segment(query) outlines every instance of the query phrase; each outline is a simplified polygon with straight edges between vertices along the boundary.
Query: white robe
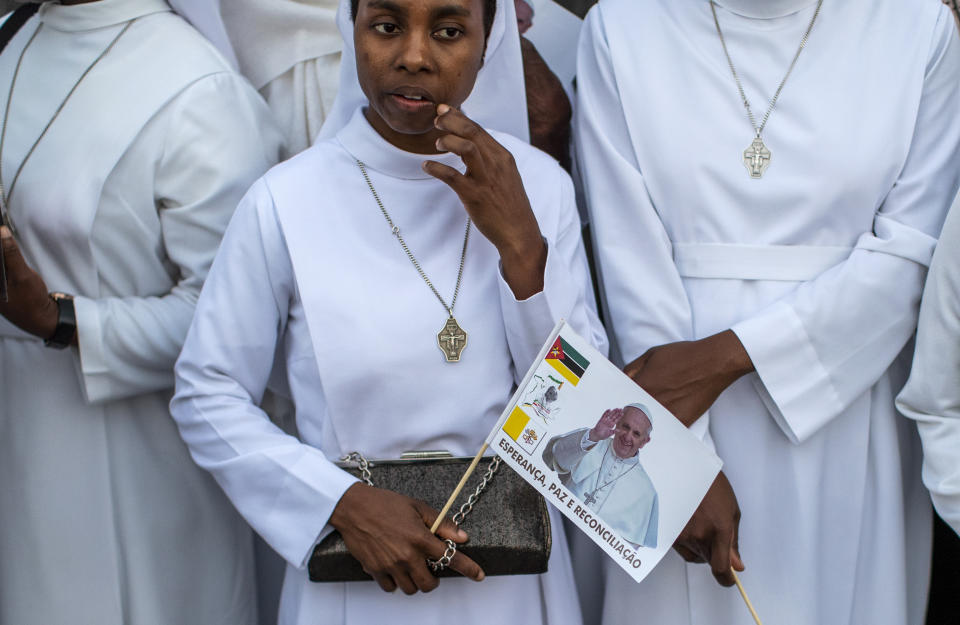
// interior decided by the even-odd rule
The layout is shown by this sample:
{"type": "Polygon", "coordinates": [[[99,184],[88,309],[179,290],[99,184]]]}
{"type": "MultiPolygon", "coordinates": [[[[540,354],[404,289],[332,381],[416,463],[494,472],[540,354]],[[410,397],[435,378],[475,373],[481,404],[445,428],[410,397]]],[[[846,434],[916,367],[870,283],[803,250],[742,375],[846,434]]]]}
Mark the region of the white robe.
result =
{"type": "Polygon", "coordinates": [[[226,0],[218,3],[224,25],[238,59],[240,69],[267,100],[286,137],[287,145],[285,156],[296,154],[313,143],[324,121],[332,110],[340,78],[340,60],[343,43],[335,21],[338,0],[226,0]]]}
{"type": "Polygon", "coordinates": [[[913,363],[909,380],[897,399],[897,405],[906,416],[916,421],[923,448],[923,482],[929,490],[938,514],[960,535],[960,196],[946,219],[939,244],[933,256],[922,299],[913,363]]]}
{"type": "MultiPolygon", "coordinates": [[[[562,317],[604,350],[604,333],[588,303],[589,281],[569,179],[552,159],[506,134],[493,135],[514,153],[549,249],[544,291],[518,302],[499,274],[497,251],[475,228],[471,235],[455,315],[470,337],[460,363],[446,363],[435,341],[447,315],[397,243],[371,195],[354,158],[364,160],[379,195],[432,283],[448,299],[453,292],[467,215],[453,191],[421,170],[424,156],[403,152],[384,141],[358,112],[338,134],[272,170],[250,190],[231,223],[200,300],[197,315],[177,365],[178,387],[171,409],[198,464],[210,470],[246,519],[288,563],[279,617],[281,625],[324,623],[459,623],[467,625],[494,622],[577,624],[580,620],[561,523],[554,515],[554,545],[549,572],[541,576],[491,577],[479,584],[462,578],[444,579],[436,591],[411,597],[385,593],[373,582],[311,584],[303,568],[317,540],[333,529],[326,523],[339,498],[355,480],[331,461],[354,449],[371,458],[396,457],[407,449],[446,449],[457,455],[473,455],[495,422],[513,387],[532,362],[555,321],[562,317]],[[256,406],[267,384],[273,354],[278,348],[285,364],[302,442],[281,433],[256,406]]],[[[448,153],[436,158],[453,166],[459,159],[448,153]]]]}
{"type": "MultiPolygon", "coordinates": [[[[626,362],[659,343],[704,337],[732,327],[758,370],[732,385],[696,425],[709,430],[743,510],[739,546],[747,568],[741,578],[762,619],[784,625],[859,623],[915,625],[923,621],[930,556],[930,510],[917,475],[916,442],[894,410],[893,397],[905,377],[899,354],[913,332],[924,274],[945,214],[960,182],[960,47],[949,10],[935,2],[827,0],[762,135],[773,156],[763,179],[750,179],[741,158],[754,136],[727,64],[706,0],[603,0],[585,20],[579,56],[577,133],[612,335],[626,362]]],[[[673,553],[638,587],[608,564],[604,623],[745,624],[753,622],[736,591],[717,586],[706,565],[686,565],[673,553]]],[[[758,122],[790,63],[816,6],[813,0],[725,0],[717,11],[729,49],[758,122]]]]}
{"type": "Polygon", "coordinates": [[[12,100],[3,157],[3,182],[8,188],[22,159],[73,84],[130,18],[141,17],[86,77],[25,165],[10,200],[24,255],[52,289],[75,294],[79,347],[57,352],[0,320],[0,622],[11,625],[205,623],[255,623],[249,530],[210,478],[192,463],[167,409],[173,383],[172,367],[193,314],[193,306],[221,235],[243,191],[277,159],[280,138],[262,101],[207,43],[160,0],[105,0],[76,6],[45,4],[0,56],[0,111],[4,106],[16,59],[42,20],[43,28],[25,55],[12,100]]]}

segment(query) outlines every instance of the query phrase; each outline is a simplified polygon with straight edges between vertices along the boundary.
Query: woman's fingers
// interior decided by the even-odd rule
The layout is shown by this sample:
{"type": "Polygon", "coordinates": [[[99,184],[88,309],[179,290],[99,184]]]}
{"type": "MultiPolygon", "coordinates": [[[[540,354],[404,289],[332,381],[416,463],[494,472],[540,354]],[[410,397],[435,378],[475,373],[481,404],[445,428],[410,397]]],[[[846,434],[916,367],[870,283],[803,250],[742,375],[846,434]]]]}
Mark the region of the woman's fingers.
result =
{"type": "Polygon", "coordinates": [[[439,150],[456,154],[460,156],[467,168],[468,175],[472,172],[484,172],[484,157],[480,149],[474,141],[452,134],[448,134],[443,136],[436,141],[436,146],[439,150]]]}
{"type": "MultiPolygon", "coordinates": [[[[441,522],[437,529],[436,534],[440,540],[452,540],[458,543],[465,542],[468,538],[467,533],[456,525],[449,517],[445,517],[441,522]]],[[[415,506],[423,521],[426,528],[431,528],[435,522],[438,512],[423,501],[415,500],[415,506]]],[[[432,541],[433,537],[428,530],[427,535],[432,541]]]]}
{"type": "MultiPolygon", "coordinates": [[[[442,558],[446,552],[448,547],[446,540],[452,540],[460,544],[468,540],[468,534],[456,525],[450,518],[444,518],[437,530],[436,536],[429,536],[429,543],[426,547],[431,555],[431,559],[438,560],[442,558]]],[[[482,569],[472,559],[457,551],[449,566],[466,577],[479,581],[485,577],[482,569]]],[[[424,502],[418,502],[418,508],[426,526],[431,527],[437,517],[437,512],[424,502]]]]}
{"type": "Polygon", "coordinates": [[[711,550],[710,565],[714,576],[719,583],[724,586],[730,586],[734,585],[735,581],[731,572],[731,559],[733,536],[732,529],[726,529],[717,531],[713,538],[711,550]]]}
{"type": "Polygon", "coordinates": [[[488,133],[478,124],[469,118],[460,111],[442,103],[437,108],[438,114],[435,120],[435,127],[446,132],[477,143],[479,147],[483,148],[488,140],[492,140],[488,133]]]}
{"type": "Polygon", "coordinates": [[[704,563],[706,560],[698,554],[680,543],[674,544],[674,549],[685,561],[693,563],[704,563]]]}
{"type": "Polygon", "coordinates": [[[451,187],[462,199],[464,191],[466,193],[466,179],[461,173],[452,167],[435,161],[428,160],[423,163],[422,167],[425,172],[451,187]]]}
{"type": "Polygon", "coordinates": [[[374,579],[385,592],[391,593],[396,590],[397,586],[392,576],[385,574],[373,574],[374,579]]]}
{"type": "Polygon", "coordinates": [[[393,578],[400,590],[408,595],[414,595],[418,590],[418,585],[413,580],[408,573],[399,571],[393,573],[393,578]]]}
{"type": "Polygon", "coordinates": [[[33,276],[35,272],[27,264],[12,233],[7,226],[0,226],[0,243],[2,243],[2,250],[8,279],[12,284],[10,285],[14,288],[29,281],[33,276]]]}
{"type": "Polygon", "coordinates": [[[731,555],[730,557],[731,565],[736,571],[741,572],[745,570],[745,566],[742,561],[739,554],[737,545],[734,545],[731,549],[731,555]]]}
{"type": "Polygon", "coordinates": [[[438,579],[430,570],[426,560],[417,563],[408,570],[409,577],[412,583],[422,592],[429,592],[435,589],[439,583],[438,579]]]}
{"type": "Polygon", "coordinates": [[[479,565],[469,557],[458,551],[451,562],[450,567],[462,575],[475,581],[481,581],[485,578],[485,574],[479,565]]]}
{"type": "Polygon", "coordinates": [[[6,302],[0,300],[0,314],[19,327],[27,332],[43,338],[50,336],[56,327],[58,315],[56,303],[49,297],[47,288],[41,276],[29,266],[24,258],[16,241],[8,227],[0,225],[0,242],[4,258],[8,297],[6,302]]]}

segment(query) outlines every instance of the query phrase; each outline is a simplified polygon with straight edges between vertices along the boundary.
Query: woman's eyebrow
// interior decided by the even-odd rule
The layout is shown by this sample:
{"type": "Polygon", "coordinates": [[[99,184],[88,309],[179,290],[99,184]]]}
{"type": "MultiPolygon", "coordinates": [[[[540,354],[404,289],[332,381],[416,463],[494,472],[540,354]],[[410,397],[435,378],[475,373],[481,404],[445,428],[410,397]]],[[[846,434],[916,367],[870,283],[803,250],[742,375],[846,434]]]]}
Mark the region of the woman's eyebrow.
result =
{"type": "Polygon", "coordinates": [[[460,17],[471,17],[471,11],[465,7],[457,5],[445,5],[432,10],[431,12],[434,19],[453,16],[460,17]]]}
{"type": "Polygon", "coordinates": [[[390,0],[372,0],[367,4],[371,8],[381,9],[400,14],[406,14],[407,12],[406,8],[397,3],[390,0]]]}

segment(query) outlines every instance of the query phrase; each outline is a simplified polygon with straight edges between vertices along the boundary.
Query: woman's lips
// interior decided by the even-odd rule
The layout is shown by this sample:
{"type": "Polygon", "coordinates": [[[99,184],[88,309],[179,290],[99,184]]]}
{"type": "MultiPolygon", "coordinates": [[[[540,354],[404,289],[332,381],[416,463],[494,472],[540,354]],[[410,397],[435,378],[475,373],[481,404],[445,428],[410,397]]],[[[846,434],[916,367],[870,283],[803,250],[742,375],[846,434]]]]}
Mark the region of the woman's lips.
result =
{"type": "Polygon", "coordinates": [[[396,107],[402,111],[412,113],[420,113],[435,107],[434,103],[428,99],[417,96],[405,96],[401,94],[392,93],[389,97],[396,107]]]}

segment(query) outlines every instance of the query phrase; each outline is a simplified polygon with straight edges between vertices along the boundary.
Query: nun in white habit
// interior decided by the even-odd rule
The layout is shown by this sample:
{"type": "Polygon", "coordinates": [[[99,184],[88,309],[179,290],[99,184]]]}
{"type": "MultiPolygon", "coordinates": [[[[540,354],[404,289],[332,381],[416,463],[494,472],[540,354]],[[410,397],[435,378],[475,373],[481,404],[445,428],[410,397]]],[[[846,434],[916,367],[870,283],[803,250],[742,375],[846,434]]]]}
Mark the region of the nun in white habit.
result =
{"type": "MultiPolygon", "coordinates": [[[[952,15],[940,2],[819,0],[606,0],[593,7],[583,26],[578,67],[577,136],[612,335],[634,379],[715,444],[742,511],[738,548],[746,568],[741,577],[763,621],[786,625],[854,624],[913,625],[923,622],[930,561],[931,510],[919,479],[916,434],[894,409],[894,396],[906,377],[903,350],[914,331],[922,284],[943,221],[960,183],[960,45],[952,15]]],[[[753,622],[736,591],[716,584],[707,565],[685,563],[673,554],[639,586],[609,566],[603,617],[608,624],[743,625],[753,622]]],[[[683,552],[688,559],[707,558],[724,583],[736,558],[735,513],[728,491],[726,529],[713,549],[683,552]]]]}
{"type": "MultiPolygon", "coordinates": [[[[332,117],[323,140],[258,180],[240,205],[212,269],[177,368],[178,388],[170,408],[196,461],[211,472],[244,517],[288,563],[278,619],[281,624],[500,622],[575,624],[581,622],[562,527],[556,516],[549,572],[535,576],[485,578],[461,553],[453,566],[473,578],[445,578],[430,594],[403,595],[437,586],[423,560],[441,555],[443,546],[426,528],[434,513],[412,507],[411,500],[366,487],[332,463],[353,449],[373,458],[395,457],[410,449],[446,449],[456,455],[474,454],[555,322],[563,317],[603,350],[606,340],[589,301],[590,289],[571,181],[554,161],[508,133],[482,129],[455,108],[474,90],[461,109],[488,125],[525,117],[525,107],[511,105],[519,91],[501,90],[513,77],[495,73],[517,44],[507,39],[503,15],[498,9],[483,53],[489,4],[483,0],[360,2],[354,26],[349,1],[343,1],[339,19],[349,53],[341,93],[343,115],[332,117]],[[304,568],[315,544],[336,527],[377,581],[311,584],[304,568]],[[295,404],[299,441],[276,428],[257,405],[268,383],[276,352],[295,404]],[[448,362],[436,339],[451,314],[469,338],[458,362],[448,362]],[[436,292],[423,279],[400,244],[402,238],[436,292]],[[420,537],[414,547],[400,532],[420,537]]],[[[448,524],[440,533],[456,536],[448,524]]]]}
{"type": "MultiPolygon", "coordinates": [[[[229,58],[233,58],[241,71],[268,102],[286,137],[285,157],[295,154],[310,146],[317,138],[326,119],[337,110],[343,113],[345,100],[335,101],[340,81],[343,41],[335,21],[338,0],[171,0],[171,4],[184,14],[229,58]]],[[[521,138],[527,139],[526,119],[500,123],[499,128],[521,138]]],[[[512,24],[515,17],[513,3],[504,3],[503,8],[506,23],[512,24]]],[[[500,51],[499,62],[513,63],[514,52],[500,51]]],[[[347,50],[347,64],[352,66],[352,47],[347,50]]],[[[513,76],[517,74],[497,71],[502,76],[513,76]]],[[[519,41],[514,55],[519,59],[519,41]]],[[[340,128],[342,120],[332,125],[340,128]]],[[[513,47],[512,40],[503,43],[513,47]]],[[[350,96],[351,103],[358,92],[350,96]]],[[[355,75],[351,69],[347,75],[355,75]]]]}
{"type": "Polygon", "coordinates": [[[208,624],[252,625],[256,620],[249,530],[211,478],[193,464],[167,409],[173,386],[173,366],[192,318],[194,305],[222,234],[242,194],[278,157],[281,139],[262,100],[209,43],[160,0],[99,0],[76,4],[44,3],[0,54],[0,137],[3,192],[19,245],[4,231],[3,240],[11,297],[0,305],[0,560],[0,623],[15,625],[86,623],[101,625],[208,624]],[[68,294],[54,305],[47,291],[68,294]]]}

